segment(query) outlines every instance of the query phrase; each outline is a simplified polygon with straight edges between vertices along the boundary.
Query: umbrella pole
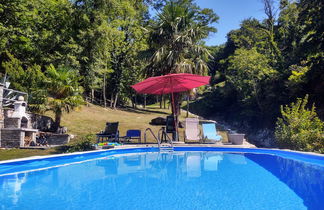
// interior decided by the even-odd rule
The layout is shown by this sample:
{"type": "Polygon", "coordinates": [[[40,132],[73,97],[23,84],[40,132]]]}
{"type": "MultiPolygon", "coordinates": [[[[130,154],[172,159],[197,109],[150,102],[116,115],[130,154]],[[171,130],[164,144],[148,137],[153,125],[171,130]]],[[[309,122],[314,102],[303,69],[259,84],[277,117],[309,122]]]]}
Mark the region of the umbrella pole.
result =
{"type": "Polygon", "coordinates": [[[178,126],[177,119],[177,115],[176,111],[177,112],[174,99],[174,94],[172,91],[171,96],[171,98],[173,110],[174,123],[175,127],[175,132],[173,133],[172,140],[174,141],[178,141],[178,126]]]}

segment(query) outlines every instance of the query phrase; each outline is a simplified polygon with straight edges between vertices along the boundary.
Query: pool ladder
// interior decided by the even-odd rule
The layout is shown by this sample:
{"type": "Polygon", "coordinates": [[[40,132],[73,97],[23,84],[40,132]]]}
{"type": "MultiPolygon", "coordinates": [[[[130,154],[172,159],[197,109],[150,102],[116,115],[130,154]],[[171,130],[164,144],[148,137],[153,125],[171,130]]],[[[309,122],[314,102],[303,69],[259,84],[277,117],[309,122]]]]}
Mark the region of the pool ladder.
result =
{"type": "Polygon", "coordinates": [[[158,136],[155,135],[151,128],[147,128],[144,133],[144,143],[146,143],[147,135],[147,131],[149,131],[156,141],[157,141],[159,150],[162,151],[166,152],[170,152],[174,151],[174,148],[172,140],[169,137],[165,131],[165,129],[163,128],[160,129],[158,133],[158,136]],[[161,136],[162,138],[165,137],[169,142],[169,144],[163,144],[161,140],[161,136]]]}

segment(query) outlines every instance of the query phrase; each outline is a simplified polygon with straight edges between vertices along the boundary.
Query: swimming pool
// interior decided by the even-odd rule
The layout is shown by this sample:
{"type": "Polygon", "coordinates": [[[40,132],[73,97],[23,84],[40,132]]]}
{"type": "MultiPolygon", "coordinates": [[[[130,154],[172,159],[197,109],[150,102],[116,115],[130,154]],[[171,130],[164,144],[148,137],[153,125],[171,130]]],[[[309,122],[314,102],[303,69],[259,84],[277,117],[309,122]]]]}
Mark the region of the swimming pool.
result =
{"type": "Polygon", "coordinates": [[[40,159],[6,163],[0,164],[0,209],[319,209],[323,209],[324,195],[324,157],[276,150],[221,148],[176,147],[174,152],[159,153],[157,148],[125,149],[40,159]]]}

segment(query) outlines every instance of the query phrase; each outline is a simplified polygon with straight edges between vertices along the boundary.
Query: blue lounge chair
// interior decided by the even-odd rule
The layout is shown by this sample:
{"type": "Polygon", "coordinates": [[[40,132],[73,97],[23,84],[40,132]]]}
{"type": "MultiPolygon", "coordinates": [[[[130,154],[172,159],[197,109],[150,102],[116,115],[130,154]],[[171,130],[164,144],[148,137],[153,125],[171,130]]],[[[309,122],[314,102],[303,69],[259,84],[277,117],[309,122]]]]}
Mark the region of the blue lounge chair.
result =
{"type": "Polygon", "coordinates": [[[140,144],[141,140],[141,130],[127,130],[126,134],[127,135],[119,138],[124,139],[122,140],[126,141],[130,142],[130,140],[135,139],[137,139],[140,144]]]}
{"type": "Polygon", "coordinates": [[[217,134],[216,128],[216,124],[214,123],[202,123],[203,134],[203,138],[205,142],[207,140],[214,142],[220,142],[222,138],[221,136],[217,134]]]}

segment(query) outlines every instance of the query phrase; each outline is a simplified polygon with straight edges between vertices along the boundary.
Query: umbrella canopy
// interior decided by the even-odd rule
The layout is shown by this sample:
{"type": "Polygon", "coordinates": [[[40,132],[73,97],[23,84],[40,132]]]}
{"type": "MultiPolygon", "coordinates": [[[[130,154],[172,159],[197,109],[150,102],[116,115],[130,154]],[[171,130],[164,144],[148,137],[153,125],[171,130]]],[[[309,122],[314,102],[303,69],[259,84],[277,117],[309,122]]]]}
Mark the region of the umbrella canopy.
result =
{"type": "Polygon", "coordinates": [[[177,74],[170,74],[162,76],[152,77],[149,78],[132,86],[130,86],[138,92],[138,93],[147,94],[153,94],[158,95],[172,93],[181,92],[189,90],[203,85],[209,84],[210,76],[203,76],[185,73],[181,73],[177,74]]]}
{"type": "Polygon", "coordinates": [[[149,78],[132,86],[130,86],[139,93],[146,94],[153,94],[158,95],[167,94],[171,93],[172,104],[174,117],[175,132],[173,134],[173,140],[178,141],[178,119],[177,115],[175,111],[176,109],[174,95],[173,93],[181,92],[190,90],[197,87],[204,85],[209,84],[210,76],[203,76],[185,73],[180,73],[178,74],[170,74],[162,76],[152,77],[149,78]]]}

